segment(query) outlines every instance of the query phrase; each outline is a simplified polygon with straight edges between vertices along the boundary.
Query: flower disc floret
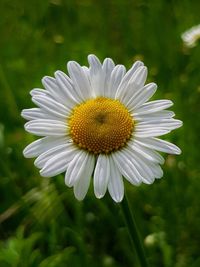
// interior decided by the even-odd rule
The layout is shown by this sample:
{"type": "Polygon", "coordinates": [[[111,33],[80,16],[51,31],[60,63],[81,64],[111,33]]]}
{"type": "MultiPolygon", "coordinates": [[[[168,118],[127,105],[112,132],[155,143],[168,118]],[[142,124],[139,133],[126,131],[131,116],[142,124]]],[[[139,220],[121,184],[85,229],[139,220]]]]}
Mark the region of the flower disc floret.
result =
{"type": "Polygon", "coordinates": [[[74,109],[69,121],[70,131],[71,136],[74,142],[80,147],[96,154],[105,153],[107,154],[111,152],[119,149],[125,146],[127,142],[130,138],[133,128],[134,122],[131,116],[126,107],[117,100],[112,99],[104,97],[99,97],[94,99],[90,99],[74,108],[74,109]]]}

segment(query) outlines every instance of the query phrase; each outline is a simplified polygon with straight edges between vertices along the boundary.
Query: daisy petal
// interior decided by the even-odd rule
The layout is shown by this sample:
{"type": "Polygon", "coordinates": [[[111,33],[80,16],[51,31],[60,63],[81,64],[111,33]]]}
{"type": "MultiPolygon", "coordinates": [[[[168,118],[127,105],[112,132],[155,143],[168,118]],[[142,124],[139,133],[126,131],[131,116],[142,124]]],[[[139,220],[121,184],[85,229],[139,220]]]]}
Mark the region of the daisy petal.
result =
{"type": "Polygon", "coordinates": [[[43,168],[47,161],[53,157],[61,153],[66,152],[66,154],[69,154],[70,149],[73,149],[74,151],[74,148],[71,143],[68,143],[64,144],[58,145],[50,149],[39,155],[34,162],[34,165],[39,168],[43,168]]]}
{"type": "Polygon", "coordinates": [[[116,65],[111,74],[110,80],[107,88],[106,95],[108,97],[114,98],[118,87],[126,71],[125,67],[122,65],[116,65]]]}
{"type": "Polygon", "coordinates": [[[163,172],[162,168],[158,165],[155,165],[152,169],[155,175],[155,178],[158,179],[162,178],[163,176],[163,172]]]}
{"type": "Polygon", "coordinates": [[[115,66],[115,65],[114,61],[110,58],[105,58],[102,65],[102,68],[106,74],[109,73],[111,73],[115,66]]]}
{"type": "Polygon", "coordinates": [[[143,87],[146,80],[147,74],[147,68],[143,66],[139,66],[136,70],[135,68],[134,71],[131,76],[130,78],[129,75],[125,75],[124,78],[127,76],[129,77],[127,78],[122,80],[122,81],[117,90],[116,94],[116,98],[118,98],[123,101],[125,101],[126,97],[131,94],[131,93],[136,91],[135,89],[133,90],[132,88],[141,88],[143,87]],[[134,84],[134,87],[133,86],[134,84]]]}
{"type": "Polygon", "coordinates": [[[138,90],[138,93],[131,98],[127,104],[129,111],[133,111],[134,110],[139,106],[140,106],[150,99],[153,95],[157,89],[157,85],[154,83],[150,83],[146,85],[145,85],[142,90],[138,90]]]}
{"type": "Polygon", "coordinates": [[[26,109],[22,110],[21,115],[24,119],[28,120],[45,119],[55,119],[56,117],[52,115],[48,114],[40,109],[41,108],[32,108],[30,109],[26,109]]]}
{"type": "Polygon", "coordinates": [[[34,96],[32,99],[33,102],[43,110],[47,112],[47,113],[55,116],[58,117],[65,119],[70,115],[70,110],[63,105],[64,104],[59,103],[56,101],[52,99],[47,96],[34,96]]]}
{"type": "Polygon", "coordinates": [[[113,153],[112,157],[114,161],[118,167],[118,168],[121,173],[131,184],[138,185],[140,184],[142,179],[141,175],[140,175],[135,167],[126,155],[126,154],[122,153],[125,151],[123,150],[122,152],[120,151],[113,153]]]}
{"type": "Polygon", "coordinates": [[[91,178],[93,170],[94,170],[95,159],[96,158],[89,154],[87,162],[85,163],[85,167],[83,172],[79,179],[74,185],[74,194],[76,198],[80,201],[83,200],[89,188],[91,178]]]}
{"type": "MultiPolygon", "coordinates": [[[[122,81],[122,83],[127,83],[131,80],[137,69],[144,66],[144,63],[140,61],[136,61],[132,66],[127,72],[124,77],[122,81]]],[[[119,89],[120,91],[120,88],[119,89]]]]}
{"type": "MultiPolygon", "coordinates": [[[[152,183],[155,178],[159,178],[158,179],[162,177],[163,176],[163,172],[159,164],[152,162],[146,159],[144,156],[137,152],[136,151],[134,155],[138,160],[138,162],[140,162],[142,168],[144,168],[144,170],[148,171],[149,175],[150,173],[149,178],[145,177],[147,181],[148,179],[150,184],[152,179],[152,183]]],[[[147,183],[148,182],[143,181],[143,182],[147,183]]]]}
{"type": "Polygon", "coordinates": [[[75,61],[72,61],[68,62],[67,66],[70,77],[72,80],[75,88],[78,95],[83,101],[91,97],[92,93],[91,87],[88,79],[84,71],[80,65],[76,62],[75,61]]]}
{"type": "Polygon", "coordinates": [[[89,55],[88,57],[88,61],[90,65],[90,78],[92,87],[95,93],[95,96],[104,96],[105,92],[104,90],[105,80],[105,76],[106,76],[104,71],[103,71],[101,63],[98,58],[94,55],[89,55]]]}
{"type": "Polygon", "coordinates": [[[82,68],[86,76],[88,77],[89,73],[89,68],[85,66],[82,66],[82,68]]]}
{"type": "Polygon", "coordinates": [[[115,65],[112,59],[108,58],[106,58],[103,62],[102,69],[105,74],[105,85],[108,80],[109,80],[111,73],[113,70],[115,66],[115,65]]]}
{"type": "Polygon", "coordinates": [[[160,111],[168,108],[172,106],[173,104],[173,102],[169,100],[154,100],[156,101],[151,101],[147,103],[145,103],[139,107],[135,109],[134,114],[137,114],[142,115],[151,113],[160,111]]]}
{"type": "Polygon", "coordinates": [[[122,176],[119,171],[117,167],[111,157],[110,162],[110,178],[108,184],[108,190],[112,198],[115,202],[121,202],[123,198],[124,194],[124,185],[123,181],[122,176]]]}
{"type": "Polygon", "coordinates": [[[148,163],[145,159],[141,159],[139,154],[136,152],[133,153],[132,148],[131,150],[128,146],[125,150],[126,156],[132,163],[137,170],[141,177],[140,177],[142,182],[148,184],[152,184],[155,179],[155,177],[153,171],[151,170],[151,166],[153,166],[146,163],[148,163]]]}
{"type": "Polygon", "coordinates": [[[122,94],[123,95],[125,90],[126,90],[128,84],[133,75],[138,68],[144,65],[141,61],[136,61],[133,65],[127,72],[124,76],[118,88],[116,93],[115,98],[122,98],[122,94]]]}
{"type": "Polygon", "coordinates": [[[112,59],[108,58],[106,58],[103,63],[102,68],[103,71],[105,76],[104,89],[106,90],[104,90],[107,95],[107,89],[110,83],[110,80],[111,74],[115,66],[115,65],[112,59]]]}
{"type": "Polygon", "coordinates": [[[47,162],[43,168],[43,169],[40,170],[40,175],[44,177],[52,177],[64,172],[64,170],[65,172],[67,167],[68,161],[66,158],[66,153],[64,152],[61,153],[56,155],[48,161],[47,162]]]}
{"type": "Polygon", "coordinates": [[[138,68],[137,68],[135,72],[133,74],[131,78],[130,83],[134,83],[138,85],[139,87],[143,87],[145,83],[147,76],[147,67],[143,66],[142,66],[138,68]]]}
{"type": "Polygon", "coordinates": [[[146,129],[146,130],[151,129],[165,129],[172,130],[178,128],[182,126],[182,121],[175,119],[164,119],[162,120],[152,120],[154,121],[149,120],[140,122],[137,123],[137,130],[141,130],[146,129]]]}
{"type": "Polygon", "coordinates": [[[137,138],[135,141],[141,145],[147,147],[151,149],[155,149],[155,150],[171,154],[181,154],[181,150],[175,145],[167,141],[156,138],[137,138]]]}
{"type": "Polygon", "coordinates": [[[32,97],[35,96],[48,95],[48,91],[43,89],[37,88],[35,88],[31,90],[30,93],[30,94],[32,97]]]}
{"type": "Polygon", "coordinates": [[[143,114],[143,115],[138,114],[138,115],[134,113],[134,119],[137,121],[155,121],[153,120],[157,121],[165,119],[169,119],[175,116],[175,113],[173,111],[163,110],[161,111],[160,111],[148,114],[143,114]]]}
{"type": "Polygon", "coordinates": [[[136,151],[149,161],[157,163],[162,164],[164,163],[164,159],[160,154],[155,151],[148,148],[144,147],[139,144],[134,140],[133,142],[129,142],[128,146],[132,149],[133,155],[135,152],[136,151]]]}
{"type": "Polygon", "coordinates": [[[65,123],[61,121],[47,119],[38,119],[36,120],[30,121],[26,123],[24,127],[25,127],[26,131],[34,134],[40,136],[65,136],[67,133],[67,128],[66,123],[65,123]]]}
{"type": "Polygon", "coordinates": [[[67,169],[65,176],[65,181],[66,185],[70,187],[74,185],[82,176],[85,170],[85,165],[88,161],[89,157],[89,153],[86,152],[82,150],[83,151],[78,152],[77,150],[77,153],[70,163],[67,169]]]}
{"type": "Polygon", "coordinates": [[[81,102],[81,98],[79,96],[76,92],[73,86],[73,84],[71,80],[66,74],[61,71],[56,71],[55,73],[55,77],[60,89],[64,104],[68,107],[73,107],[73,106],[78,104],[81,102]]]}
{"type": "MultiPolygon", "coordinates": [[[[145,171],[149,174],[149,177],[145,176],[142,177],[146,179],[145,180],[141,180],[145,183],[151,183],[151,180],[153,183],[154,178],[161,178],[163,176],[163,172],[160,166],[156,163],[152,161],[149,161],[144,155],[137,151],[134,151],[134,155],[133,153],[131,154],[135,156],[133,156],[144,170],[145,171]]],[[[129,147],[128,149],[130,149],[129,147]]]]}
{"type": "Polygon", "coordinates": [[[130,100],[135,98],[142,89],[143,91],[143,87],[140,87],[139,85],[132,82],[129,82],[125,91],[122,98],[121,97],[121,102],[124,103],[125,106],[128,106],[128,104],[130,101],[130,100]]]}
{"type": "Polygon", "coordinates": [[[54,156],[48,160],[46,162],[43,168],[41,169],[40,174],[44,177],[52,177],[66,171],[67,167],[69,163],[74,157],[77,153],[77,148],[74,146],[69,147],[71,148],[66,149],[66,151],[59,153],[54,156]]]}
{"type": "Polygon", "coordinates": [[[94,189],[95,195],[97,198],[101,198],[105,195],[107,188],[108,183],[110,175],[110,170],[109,157],[105,155],[101,154],[98,157],[94,173],[94,189]]]}
{"type": "Polygon", "coordinates": [[[53,78],[48,76],[46,76],[42,79],[42,83],[45,88],[47,91],[46,95],[49,95],[53,97],[53,99],[54,99],[60,103],[64,104],[63,101],[63,97],[60,93],[60,90],[58,85],[56,81],[57,80],[53,78]]]}
{"type": "Polygon", "coordinates": [[[170,132],[170,130],[162,129],[153,129],[155,128],[147,129],[139,129],[136,124],[134,130],[135,131],[134,134],[134,138],[137,137],[141,138],[152,137],[161,136],[166,134],[170,132]]]}
{"type": "Polygon", "coordinates": [[[48,150],[52,148],[66,143],[68,139],[67,137],[46,137],[39,139],[35,141],[30,144],[24,149],[23,153],[26,158],[30,158],[39,156],[42,152],[43,153],[48,150]]]}

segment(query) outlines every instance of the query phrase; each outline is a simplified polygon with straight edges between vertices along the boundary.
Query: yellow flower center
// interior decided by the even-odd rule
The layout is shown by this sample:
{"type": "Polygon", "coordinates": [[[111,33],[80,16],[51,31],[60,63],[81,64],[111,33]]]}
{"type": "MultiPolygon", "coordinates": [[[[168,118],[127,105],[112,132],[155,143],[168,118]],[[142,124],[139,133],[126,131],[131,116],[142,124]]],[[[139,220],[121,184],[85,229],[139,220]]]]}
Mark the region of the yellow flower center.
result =
{"type": "Polygon", "coordinates": [[[95,154],[104,153],[109,153],[113,151],[117,150],[123,147],[127,142],[130,139],[133,129],[134,122],[129,112],[126,107],[117,100],[112,99],[104,97],[99,97],[95,99],[90,99],[83,103],[75,107],[69,121],[70,133],[72,139],[75,144],[82,148],[95,154]]]}

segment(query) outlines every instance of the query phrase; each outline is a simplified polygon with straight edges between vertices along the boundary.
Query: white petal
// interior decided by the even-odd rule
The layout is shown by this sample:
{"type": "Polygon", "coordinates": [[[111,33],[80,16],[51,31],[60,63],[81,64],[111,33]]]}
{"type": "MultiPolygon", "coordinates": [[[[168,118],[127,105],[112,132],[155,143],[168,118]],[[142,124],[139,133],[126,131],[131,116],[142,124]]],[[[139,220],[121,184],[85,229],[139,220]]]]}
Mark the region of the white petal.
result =
{"type": "Polygon", "coordinates": [[[89,68],[85,66],[82,66],[82,68],[86,76],[90,75],[89,74],[89,68]]]}
{"type": "Polygon", "coordinates": [[[62,93],[61,95],[60,89],[56,81],[57,80],[53,78],[48,76],[46,76],[42,79],[42,83],[45,88],[50,96],[51,96],[60,103],[65,104],[65,98],[64,100],[62,93]]]}
{"type": "Polygon", "coordinates": [[[138,114],[138,115],[134,113],[133,118],[134,116],[134,120],[139,121],[157,121],[165,119],[169,119],[175,116],[175,113],[173,111],[163,110],[161,111],[160,111],[148,114],[143,114],[143,115],[138,114]]]}
{"type": "Polygon", "coordinates": [[[50,149],[59,145],[64,144],[68,141],[68,138],[66,137],[46,137],[39,139],[35,141],[30,144],[24,149],[23,153],[26,158],[29,158],[36,157],[42,153],[50,149]]]}
{"type": "Polygon", "coordinates": [[[148,129],[144,128],[146,129],[141,129],[137,127],[137,125],[136,123],[134,130],[133,136],[136,137],[144,138],[147,137],[152,137],[161,136],[166,134],[170,132],[170,130],[162,129],[158,129],[150,128],[148,129]]]}
{"type": "Polygon", "coordinates": [[[161,167],[159,167],[161,166],[157,164],[153,167],[152,168],[152,169],[154,173],[156,179],[159,179],[163,177],[163,171],[161,167]]]}
{"type": "MultiPolygon", "coordinates": [[[[146,175],[143,173],[138,169],[142,176],[142,181],[145,183],[149,184],[153,183],[154,179],[156,178],[160,178],[163,176],[163,172],[159,164],[151,161],[149,160],[143,155],[137,151],[134,151],[134,153],[131,152],[129,160],[130,158],[131,162],[135,157],[135,160],[139,163],[141,167],[146,173],[146,175]]],[[[136,168],[137,168],[137,164],[134,163],[136,168]]]]}
{"type": "Polygon", "coordinates": [[[24,126],[26,131],[34,134],[40,136],[63,136],[67,135],[68,129],[65,122],[54,120],[38,119],[36,120],[30,121],[25,124],[24,126]]]}
{"type": "Polygon", "coordinates": [[[134,156],[133,157],[137,158],[136,159],[140,164],[141,168],[143,168],[145,172],[150,176],[148,177],[146,176],[142,177],[146,180],[141,180],[145,183],[153,183],[154,179],[157,178],[161,178],[163,176],[163,172],[159,164],[152,162],[147,159],[142,155],[136,151],[135,150],[134,156]]]}
{"type": "Polygon", "coordinates": [[[76,90],[76,92],[81,99],[82,101],[86,100],[91,97],[93,93],[92,92],[90,84],[88,79],[84,71],[80,65],[76,62],[75,61],[71,61],[69,62],[68,62],[67,66],[70,77],[72,79],[74,86],[74,87],[76,90]]]}
{"type": "Polygon", "coordinates": [[[75,197],[79,200],[83,200],[89,188],[91,178],[93,170],[94,170],[95,158],[93,155],[89,155],[87,162],[85,163],[85,167],[83,172],[79,179],[74,185],[74,193],[75,197]]]}
{"type": "Polygon", "coordinates": [[[123,94],[123,92],[126,88],[131,78],[135,72],[138,68],[144,65],[141,61],[136,61],[133,65],[127,72],[124,76],[120,84],[116,93],[116,98],[120,98],[121,94],[123,94]]]}
{"type": "Polygon", "coordinates": [[[29,109],[26,109],[22,110],[21,115],[24,119],[28,120],[43,119],[56,119],[56,117],[52,115],[48,114],[44,111],[43,111],[39,108],[33,108],[29,109]]]}
{"type": "Polygon", "coordinates": [[[143,66],[138,66],[141,65],[137,63],[138,67],[137,68],[133,66],[131,70],[128,71],[122,80],[117,90],[116,94],[116,98],[119,99],[123,100],[126,96],[128,93],[128,95],[132,92],[131,88],[133,87],[129,86],[129,84],[135,85],[136,88],[140,88],[143,87],[146,80],[147,72],[147,68],[143,66]]]}
{"type": "Polygon", "coordinates": [[[144,87],[139,85],[135,83],[130,81],[127,86],[122,97],[120,98],[121,102],[122,102],[127,106],[131,99],[134,99],[141,90],[143,90],[144,87]]]}
{"type": "Polygon", "coordinates": [[[69,150],[58,154],[48,160],[41,171],[40,172],[41,176],[46,177],[52,177],[57,175],[65,171],[66,171],[67,167],[69,163],[76,154],[77,153],[77,149],[75,148],[73,149],[69,149],[69,150]]]}
{"type": "Polygon", "coordinates": [[[143,90],[138,90],[138,93],[132,97],[126,105],[128,106],[130,112],[131,111],[135,110],[135,109],[143,104],[151,98],[157,89],[157,85],[154,83],[150,83],[146,85],[141,89],[143,90]]]}
{"type": "Polygon", "coordinates": [[[160,154],[155,151],[140,145],[140,144],[136,143],[138,142],[134,140],[134,141],[131,142],[131,140],[128,144],[128,146],[132,149],[133,153],[136,151],[148,160],[156,163],[162,164],[164,163],[164,159],[160,154]]]}
{"type": "Polygon", "coordinates": [[[133,76],[137,69],[145,65],[144,64],[144,63],[140,61],[136,61],[132,66],[127,72],[123,79],[123,83],[125,82],[129,82],[130,80],[133,76]]]}
{"type": "Polygon", "coordinates": [[[110,178],[108,184],[108,190],[112,198],[115,202],[121,202],[124,196],[124,185],[123,181],[122,176],[117,167],[111,157],[110,159],[110,178]]]}
{"type": "Polygon", "coordinates": [[[101,154],[98,157],[94,173],[94,189],[95,195],[97,198],[101,198],[105,195],[107,188],[108,183],[110,175],[110,169],[109,156],[108,156],[101,154]]]}
{"type": "Polygon", "coordinates": [[[112,59],[108,58],[106,58],[103,62],[102,66],[103,72],[104,72],[106,77],[104,78],[106,79],[105,82],[109,80],[111,73],[113,70],[115,66],[115,65],[112,59]]]}
{"type": "Polygon", "coordinates": [[[31,96],[46,95],[48,95],[48,91],[43,89],[37,88],[35,88],[31,90],[30,93],[31,96]]]}
{"type": "Polygon", "coordinates": [[[52,115],[58,117],[65,119],[70,115],[71,111],[71,110],[66,107],[62,104],[52,99],[47,96],[34,96],[32,99],[33,102],[43,110],[52,115]]]}
{"type": "Polygon", "coordinates": [[[104,73],[105,78],[104,87],[105,94],[107,95],[107,90],[110,83],[110,80],[111,74],[115,66],[115,65],[112,59],[108,58],[106,58],[103,63],[102,68],[102,69],[104,73]]]}
{"type": "Polygon", "coordinates": [[[126,71],[125,67],[122,65],[116,65],[111,74],[110,80],[107,88],[105,88],[105,95],[108,97],[114,98],[118,87],[121,82],[124,75],[126,71]]]}
{"type": "Polygon", "coordinates": [[[140,86],[138,87],[143,87],[145,83],[147,76],[148,70],[147,72],[147,67],[143,66],[142,66],[138,68],[137,68],[135,72],[133,74],[131,78],[130,83],[132,83],[132,82],[138,85],[140,86]]]}
{"type": "Polygon", "coordinates": [[[159,130],[160,129],[172,130],[178,128],[182,126],[182,121],[175,119],[162,119],[164,120],[160,120],[154,121],[156,120],[150,121],[146,121],[138,122],[137,125],[137,130],[142,130],[155,129],[159,130]]]}
{"type": "Polygon", "coordinates": [[[132,159],[134,162],[135,166],[140,174],[141,174],[142,178],[142,182],[146,184],[152,184],[154,182],[155,178],[155,177],[151,169],[151,167],[149,167],[146,163],[146,165],[140,160],[136,160],[136,156],[134,155],[132,159]]]}
{"type": "MultiPolygon", "coordinates": [[[[148,165],[146,162],[146,166],[147,164],[150,170],[151,168],[152,173],[153,171],[154,179],[152,181],[150,180],[149,179],[149,184],[153,183],[155,179],[159,179],[163,177],[163,171],[159,164],[155,164],[148,162],[148,165]]],[[[144,182],[147,183],[148,183],[148,182],[144,182]]]]}
{"type": "Polygon", "coordinates": [[[83,174],[85,170],[86,164],[88,161],[89,157],[89,153],[88,153],[83,150],[79,150],[81,151],[77,151],[77,153],[70,163],[67,169],[65,176],[65,181],[66,185],[70,187],[74,185],[79,179],[83,174]]]}
{"type": "Polygon", "coordinates": [[[129,159],[124,152],[124,150],[120,151],[119,151],[112,154],[112,157],[117,166],[121,173],[128,181],[134,185],[139,185],[141,182],[142,178],[140,174],[138,172],[134,165],[129,159]]]}
{"type": "Polygon", "coordinates": [[[72,108],[75,105],[79,104],[81,101],[81,99],[74,88],[73,85],[72,81],[64,72],[60,71],[56,71],[55,74],[56,79],[57,83],[59,86],[60,92],[62,96],[64,104],[68,107],[72,108]]]}
{"type": "Polygon", "coordinates": [[[151,165],[149,165],[147,161],[143,158],[144,159],[141,159],[137,152],[134,151],[128,147],[123,150],[123,153],[126,153],[126,156],[132,163],[137,170],[138,172],[141,176],[141,181],[147,184],[152,184],[155,179],[155,177],[153,172],[151,169],[151,165]]]}
{"type": "Polygon", "coordinates": [[[54,157],[55,156],[61,153],[66,152],[66,154],[68,154],[70,150],[74,150],[74,149],[71,143],[67,143],[67,142],[64,144],[58,145],[44,152],[45,153],[40,154],[34,162],[35,166],[39,168],[43,168],[47,161],[54,157]]]}
{"type": "Polygon", "coordinates": [[[150,101],[152,102],[145,103],[140,107],[139,107],[134,110],[134,114],[142,115],[151,113],[163,110],[168,108],[173,105],[173,102],[169,100],[156,100],[154,101],[150,101]]]}
{"type": "Polygon", "coordinates": [[[163,152],[171,154],[181,154],[181,150],[175,145],[167,141],[156,138],[137,138],[135,141],[139,143],[140,145],[153,149],[163,152]]]}
{"type": "Polygon", "coordinates": [[[105,92],[105,76],[106,76],[104,71],[103,71],[101,63],[98,58],[94,55],[89,55],[88,57],[88,61],[90,65],[90,69],[89,67],[90,73],[90,79],[93,90],[95,94],[95,96],[104,96],[105,92]]]}
{"type": "Polygon", "coordinates": [[[144,66],[144,63],[143,62],[138,60],[139,61],[135,61],[131,68],[130,67],[130,71],[129,69],[126,75],[126,79],[131,78],[138,68],[144,66]]]}

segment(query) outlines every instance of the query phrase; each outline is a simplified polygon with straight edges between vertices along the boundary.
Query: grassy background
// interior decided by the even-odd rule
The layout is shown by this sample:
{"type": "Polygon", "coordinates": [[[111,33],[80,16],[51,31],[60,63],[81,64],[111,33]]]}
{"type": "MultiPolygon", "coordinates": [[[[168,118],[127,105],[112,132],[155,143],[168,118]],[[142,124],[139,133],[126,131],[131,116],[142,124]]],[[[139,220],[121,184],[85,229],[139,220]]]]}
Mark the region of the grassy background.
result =
{"type": "Polygon", "coordinates": [[[199,140],[200,126],[200,45],[190,50],[184,47],[180,36],[182,32],[199,22],[200,1],[183,0],[171,1],[161,0],[145,1],[103,0],[99,1],[85,0],[52,0],[34,1],[0,0],[0,204],[0,267],[64,267],[68,266],[119,267],[139,266],[136,255],[132,255],[131,247],[118,204],[114,204],[108,195],[99,201],[94,197],[92,188],[83,202],[76,201],[71,190],[65,186],[62,175],[52,179],[40,178],[38,171],[33,165],[33,160],[23,159],[22,149],[35,138],[23,130],[24,121],[20,116],[20,111],[24,108],[33,107],[28,92],[35,87],[41,87],[41,78],[45,75],[53,75],[54,71],[60,69],[65,71],[67,60],[74,60],[87,65],[87,55],[94,52],[101,60],[109,56],[117,63],[123,64],[128,68],[136,58],[143,60],[149,69],[149,81],[155,81],[159,86],[155,99],[169,98],[175,102],[173,109],[179,118],[184,121],[184,126],[165,137],[180,146],[183,152],[181,156],[166,156],[166,162],[164,166],[164,178],[150,186],[143,185],[138,188],[126,184],[126,190],[137,219],[151,266],[168,267],[200,267],[200,171],[199,158],[200,144],[199,140]]]}

